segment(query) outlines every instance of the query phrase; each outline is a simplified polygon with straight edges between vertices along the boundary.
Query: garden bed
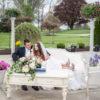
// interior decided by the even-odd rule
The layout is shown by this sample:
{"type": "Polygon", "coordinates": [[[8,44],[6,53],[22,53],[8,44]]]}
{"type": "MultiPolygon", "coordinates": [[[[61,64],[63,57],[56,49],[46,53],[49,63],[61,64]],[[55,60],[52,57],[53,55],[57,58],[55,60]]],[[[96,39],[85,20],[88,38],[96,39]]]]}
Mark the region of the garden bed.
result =
{"type": "MultiPolygon", "coordinates": [[[[88,46],[84,48],[76,48],[75,52],[85,51],[89,51],[89,46],[88,46]]],[[[71,49],[67,49],[69,48],[65,49],[70,52],[71,52],[71,49]]]]}
{"type": "Polygon", "coordinates": [[[4,50],[0,50],[0,55],[11,54],[11,49],[2,49],[4,50]]]}

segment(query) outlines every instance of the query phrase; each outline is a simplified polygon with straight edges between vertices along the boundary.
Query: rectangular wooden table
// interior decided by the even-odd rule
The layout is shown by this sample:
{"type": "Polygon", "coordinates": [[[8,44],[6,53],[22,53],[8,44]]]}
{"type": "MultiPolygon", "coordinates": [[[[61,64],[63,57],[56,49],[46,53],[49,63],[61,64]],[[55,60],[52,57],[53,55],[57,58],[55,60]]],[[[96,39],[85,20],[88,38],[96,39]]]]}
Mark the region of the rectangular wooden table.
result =
{"type": "Polygon", "coordinates": [[[36,76],[34,80],[32,81],[31,79],[29,82],[30,75],[26,74],[28,75],[16,73],[11,74],[10,77],[9,82],[7,82],[8,89],[7,92],[7,97],[10,97],[10,89],[11,85],[21,85],[36,86],[46,86],[50,87],[48,86],[56,87],[60,87],[62,88],[62,92],[63,100],[66,100],[68,88],[68,72],[67,74],[66,70],[58,70],[60,71],[53,70],[49,70],[44,73],[36,73],[36,76]]]}

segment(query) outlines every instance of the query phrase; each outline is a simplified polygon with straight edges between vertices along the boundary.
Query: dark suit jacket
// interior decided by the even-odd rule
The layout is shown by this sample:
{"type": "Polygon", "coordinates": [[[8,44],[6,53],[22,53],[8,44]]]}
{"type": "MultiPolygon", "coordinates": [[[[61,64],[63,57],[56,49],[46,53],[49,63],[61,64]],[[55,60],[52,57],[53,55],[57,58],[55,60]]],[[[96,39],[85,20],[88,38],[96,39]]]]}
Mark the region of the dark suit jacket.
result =
{"type": "Polygon", "coordinates": [[[16,49],[16,50],[12,55],[13,61],[17,61],[19,58],[24,57],[25,57],[25,47],[20,47],[16,49]]]}

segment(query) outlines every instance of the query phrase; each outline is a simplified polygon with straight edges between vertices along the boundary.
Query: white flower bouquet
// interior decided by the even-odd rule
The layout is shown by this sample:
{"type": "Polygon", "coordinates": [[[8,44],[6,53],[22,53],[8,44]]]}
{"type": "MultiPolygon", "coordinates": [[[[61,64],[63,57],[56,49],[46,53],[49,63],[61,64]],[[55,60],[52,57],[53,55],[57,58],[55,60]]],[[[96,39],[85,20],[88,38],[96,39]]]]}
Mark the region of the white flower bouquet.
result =
{"type": "Polygon", "coordinates": [[[10,69],[8,71],[9,74],[16,73],[21,73],[30,74],[31,76],[32,81],[33,80],[35,76],[36,68],[36,67],[38,64],[36,60],[34,59],[24,57],[20,58],[17,62],[16,60],[16,63],[12,65],[10,69]]]}

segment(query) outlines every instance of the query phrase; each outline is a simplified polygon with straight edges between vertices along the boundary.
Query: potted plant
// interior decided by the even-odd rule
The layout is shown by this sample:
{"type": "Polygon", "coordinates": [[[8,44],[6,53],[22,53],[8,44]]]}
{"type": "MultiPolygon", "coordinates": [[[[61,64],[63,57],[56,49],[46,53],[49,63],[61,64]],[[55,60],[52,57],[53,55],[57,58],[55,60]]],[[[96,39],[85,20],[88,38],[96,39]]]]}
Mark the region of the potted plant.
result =
{"type": "Polygon", "coordinates": [[[77,47],[76,44],[71,44],[71,52],[75,52],[77,47]]]}
{"type": "Polygon", "coordinates": [[[3,82],[3,78],[4,80],[5,73],[8,68],[9,66],[10,68],[10,65],[4,61],[0,61],[0,84],[4,83],[3,82]]]}
{"type": "Polygon", "coordinates": [[[95,67],[99,64],[100,56],[100,55],[96,54],[91,58],[90,59],[89,64],[91,67],[95,67]]]}
{"type": "Polygon", "coordinates": [[[96,17],[100,16],[100,3],[98,2],[94,3],[96,4],[87,4],[83,6],[82,6],[81,10],[81,14],[90,19],[96,18],[96,17]]]}
{"type": "Polygon", "coordinates": [[[94,47],[94,51],[98,52],[100,49],[99,45],[97,43],[94,47]]]}

